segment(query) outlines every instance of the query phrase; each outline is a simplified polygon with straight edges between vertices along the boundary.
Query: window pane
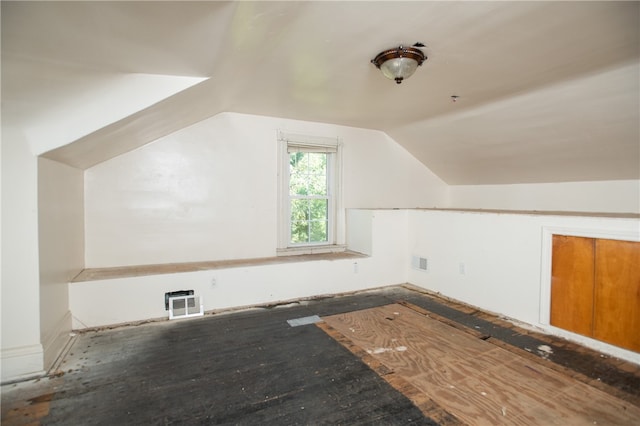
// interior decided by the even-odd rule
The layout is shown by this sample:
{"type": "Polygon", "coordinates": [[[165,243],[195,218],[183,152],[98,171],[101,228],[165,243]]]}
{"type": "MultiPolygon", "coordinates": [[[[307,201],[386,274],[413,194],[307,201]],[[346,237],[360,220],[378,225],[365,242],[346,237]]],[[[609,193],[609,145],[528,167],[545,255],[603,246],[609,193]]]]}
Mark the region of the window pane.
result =
{"type": "Polygon", "coordinates": [[[310,221],[310,242],[323,242],[327,241],[327,221],[310,221]]]}
{"type": "Polygon", "coordinates": [[[290,184],[289,186],[291,195],[327,195],[327,154],[323,153],[298,153],[290,153],[290,184]]]}
{"type": "Polygon", "coordinates": [[[310,200],[302,199],[292,199],[291,202],[291,222],[298,221],[308,221],[310,212],[310,200]]]}
{"type": "Polygon", "coordinates": [[[307,175],[302,175],[297,173],[290,176],[290,195],[309,195],[308,186],[308,180],[307,175]]]}
{"type": "Polygon", "coordinates": [[[292,173],[297,170],[298,171],[306,171],[308,167],[307,166],[308,159],[303,152],[295,152],[290,154],[290,169],[292,173]]]}
{"type": "Polygon", "coordinates": [[[327,154],[323,153],[309,153],[309,169],[315,173],[321,170],[326,170],[326,162],[327,154]]]}
{"type": "Polygon", "coordinates": [[[308,153],[294,152],[296,153],[290,153],[290,170],[292,174],[295,173],[305,174],[309,173],[310,168],[309,161],[309,155],[312,155],[308,153]]]}
{"type": "Polygon", "coordinates": [[[302,243],[309,242],[309,232],[308,227],[309,221],[291,221],[291,243],[302,243]]]}
{"type": "Polygon", "coordinates": [[[309,188],[307,192],[311,195],[327,195],[327,179],[325,175],[312,175],[308,177],[309,188]]]}
{"type": "Polygon", "coordinates": [[[328,233],[329,223],[329,193],[328,164],[332,154],[311,152],[295,152],[289,154],[289,196],[290,218],[290,232],[291,238],[288,244],[329,243],[328,233]]]}
{"type": "Polygon", "coordinates": [[[309,215],[311,220],[319,220],[326,221],[328,214],[328,202],[325,198],[320,200],[310,200],[310,211],[309,215]]]}

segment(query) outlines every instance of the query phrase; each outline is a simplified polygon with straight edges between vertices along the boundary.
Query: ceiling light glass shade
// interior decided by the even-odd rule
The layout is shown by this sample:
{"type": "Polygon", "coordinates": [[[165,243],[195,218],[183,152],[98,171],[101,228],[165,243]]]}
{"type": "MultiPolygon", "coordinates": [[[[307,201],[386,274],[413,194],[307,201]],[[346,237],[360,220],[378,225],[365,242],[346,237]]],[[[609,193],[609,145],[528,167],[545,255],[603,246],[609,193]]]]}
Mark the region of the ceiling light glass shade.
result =
{"type": "Polygon", "coordinates": [[[410,77],[414,73],[418,66],[418,62],[413,59],[404,57],[402,58],[397,58],[389,60],[380,65],[380,69],[384,76],[392,80],[396,80],[399,84],[404,79],[410,77]]]}
{"type": "Polygon", "coordinates": [[[416,70],[418,66],[422,65],[426,57],[423,52],[416,48],[399,46],[399,47],[381,52],[371,62],[379,68],[385,77],[395,81],[398,85],[405,79],[411,76],[416,70]]]}

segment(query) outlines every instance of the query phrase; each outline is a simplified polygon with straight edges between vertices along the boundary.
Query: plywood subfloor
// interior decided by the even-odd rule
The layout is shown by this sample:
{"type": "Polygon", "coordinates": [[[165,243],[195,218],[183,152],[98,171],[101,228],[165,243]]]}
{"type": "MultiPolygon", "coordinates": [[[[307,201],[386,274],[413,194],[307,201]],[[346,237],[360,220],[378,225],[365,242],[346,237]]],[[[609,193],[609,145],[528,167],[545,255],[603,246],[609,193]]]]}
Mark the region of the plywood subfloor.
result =
{"type": "Polygon", "coordinates": [[[398,304],[389,305],[324,317],[325,325],[335,330],[385,367],[387,372],[391,372],[421,391],[441,409],[467,424],[578,425],[610,424],[621,425],[637,424],[640,419],[640,407],[568,376],[544,365],[545,361],[535,362],[475,336],[398,304]]]}

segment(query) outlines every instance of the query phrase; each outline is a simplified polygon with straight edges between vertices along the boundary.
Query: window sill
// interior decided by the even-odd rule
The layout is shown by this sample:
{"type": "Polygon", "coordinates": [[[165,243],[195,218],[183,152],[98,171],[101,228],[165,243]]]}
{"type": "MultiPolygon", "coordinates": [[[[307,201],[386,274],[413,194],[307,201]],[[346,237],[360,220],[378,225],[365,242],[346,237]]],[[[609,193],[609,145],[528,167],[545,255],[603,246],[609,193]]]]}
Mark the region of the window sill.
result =
{"type": "Polygon", "coordinates": [[[369,256],[344,249],[342,252],[306,254],[298,253],[299,255],[227,260],[147,265],[139,265],[99,268],[88,268],[81,271],[71,282],[85,282],[112,279],[116,279],[156,275],[181,273],[208,270],[225,269],[245,267],[254,267],[302,262],[325,261],[365,258],[369,256]]]}
{"type": "Polygon", "coordinates": [[[277,249],[277,256],[292,256],[301,255],[318,254],[337,253],[341,253],[346,251],[346,245],[317,245],[315,246],[309,246],[291,247],[287,248],[277,249]]]}

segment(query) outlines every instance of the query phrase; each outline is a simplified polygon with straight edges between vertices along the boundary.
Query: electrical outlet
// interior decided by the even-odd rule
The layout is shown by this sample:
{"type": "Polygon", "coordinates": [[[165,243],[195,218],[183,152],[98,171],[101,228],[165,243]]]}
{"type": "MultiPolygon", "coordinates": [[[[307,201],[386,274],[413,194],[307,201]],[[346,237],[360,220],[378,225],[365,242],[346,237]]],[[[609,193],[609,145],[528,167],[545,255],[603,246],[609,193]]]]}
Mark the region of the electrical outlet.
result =
{"type": "Polygon", "coordinates": [[[354,262],[353,265],[353,270],[354,274],[357,274],[359,270],[359,266],[357,262],[354,262]]]}
{"type": "Polygon", "coordinates": [[[466,273],[466,267],[464,262],[460,262],[459,265],[459,272],[461,275],[465,275],[466,273]]]}
{"type": "Polygon", "coordinates": [[[211,287],[215,287],[217,285],[217,281],[216,277],[212,277],[210,282],[211,286],[211,287]]]}

